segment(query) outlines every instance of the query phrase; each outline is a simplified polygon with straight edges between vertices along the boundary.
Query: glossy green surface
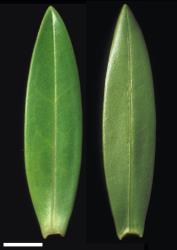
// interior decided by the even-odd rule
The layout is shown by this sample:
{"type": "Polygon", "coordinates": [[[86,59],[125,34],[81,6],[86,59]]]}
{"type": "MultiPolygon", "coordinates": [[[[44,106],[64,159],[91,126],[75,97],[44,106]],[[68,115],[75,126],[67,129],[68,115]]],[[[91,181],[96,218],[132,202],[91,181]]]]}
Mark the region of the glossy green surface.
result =
{"type": "Polygon", "coordinates": [[[110,203],[117,234],[121,240],[125,235],[134,234],[143,237],[144,225],[150,197],[153,175],[155,148],[155,107],[153,86],[151,69],[148,55],[145,43],[139,27],[132,13],[127,5],[124,5],[119,16],[115,31],[109,58],[105,83],[104,103],[103,114],[103,143],[104,165],[107,188],[110,203]]]}
{"type": "Polygon", "coordinates": [[[50,6],[45,14],[38,34],[33,53],[30,68],[27,90],[25,116],[25,153],[26,173],[30,192],[35,211],[41,228],[42,234],[44,238],[51,234],[60,234],[64,236],[66,231],[73,207],[78,181],[80,169],[81,153],[82,129],[82,122],[81,101],[79,79],[75,58],[71,42],[65,26],[59,14],[50,6]]]}

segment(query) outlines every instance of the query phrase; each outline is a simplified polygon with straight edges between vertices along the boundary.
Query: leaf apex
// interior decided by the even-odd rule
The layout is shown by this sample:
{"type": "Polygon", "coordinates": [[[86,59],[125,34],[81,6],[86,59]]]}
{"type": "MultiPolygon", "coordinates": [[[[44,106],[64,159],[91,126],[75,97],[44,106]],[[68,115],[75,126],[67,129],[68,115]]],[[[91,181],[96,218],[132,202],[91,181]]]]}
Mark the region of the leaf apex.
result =
{"type": "Polygon", "coordinates": [[[54,7],[51,5],[47,8],[46,13],[51,12],[52,12],[56,11],[54,7]]]}
{"type": "Polygon", "coordinates": [[[51,16],[53,19],[53,16],[58,16],[59,15],[56,9],[51,5],[47,8],[47,9],[44,15],[44,18],[42,19],[44,19],[49,16],[51,16]]]}
{"type": "Polygon", "coordinates": [[[124,8],[125,9],[129,8],[128,4],[126,3],[124,3],[122,7],[122,10],[124,8]]]}
{"type": "Polygon", "coordinates": [[[125,3],[125,5],[124,3],[121,9],[120,14],[122,15],[126,14],[125,15],[130,12],[130,8],[128,4],[125,3]]]}

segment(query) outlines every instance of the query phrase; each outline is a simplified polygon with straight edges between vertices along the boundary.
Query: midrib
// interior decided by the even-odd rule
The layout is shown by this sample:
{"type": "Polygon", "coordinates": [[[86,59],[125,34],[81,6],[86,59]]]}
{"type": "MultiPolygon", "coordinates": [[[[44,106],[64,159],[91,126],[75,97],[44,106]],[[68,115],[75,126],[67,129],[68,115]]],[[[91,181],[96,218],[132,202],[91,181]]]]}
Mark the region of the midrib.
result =
{"type": "Polygon", "coordinates": [[[129,143],[129,163],[128,182],[128,223],[129,231],[131,231],[131,185],[132,187],[131,179],[131,175],[132,161],[131,163],[132,151],[131,147],[132,145],[132,107],[132,63],[131,38],[130,30],[129,26],[128,13],[126,14],[127,22],[127,37],[128,55],[128,65],[129,87],[128,93],[129,105],[129,143]]]}
{"type": "Polygon", "coordinates": [[[55,211],[56,197],[56,156],[57,138],[56,134],[57,132],[57,107],[56,103],[57,97],[57,88],[56,65],[56,51],[55,30],[54,26],[55,18],[52,13],[52,26],[53,44],[53,55],[54,73],[54,97],[53,101],[54,117],[54,130],[53,134],[54,138],[53,137],[54,145],[53,151],[54,149],[53,156],[53,168],[52,187],[52,196],[51,213],[51,227],[54,231],[55,216],[54,209],[55,211]]]}

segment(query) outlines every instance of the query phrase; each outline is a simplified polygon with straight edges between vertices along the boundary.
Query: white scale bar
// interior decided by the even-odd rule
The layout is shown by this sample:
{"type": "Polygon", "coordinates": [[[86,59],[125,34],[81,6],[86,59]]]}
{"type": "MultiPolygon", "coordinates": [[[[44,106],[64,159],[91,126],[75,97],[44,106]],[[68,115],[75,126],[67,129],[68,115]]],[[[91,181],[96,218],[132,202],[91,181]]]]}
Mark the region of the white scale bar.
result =
{"type": "Polygon", "coordinates": [[[3,243],[3,247],[43,247],[43,243],[3,243]]]}

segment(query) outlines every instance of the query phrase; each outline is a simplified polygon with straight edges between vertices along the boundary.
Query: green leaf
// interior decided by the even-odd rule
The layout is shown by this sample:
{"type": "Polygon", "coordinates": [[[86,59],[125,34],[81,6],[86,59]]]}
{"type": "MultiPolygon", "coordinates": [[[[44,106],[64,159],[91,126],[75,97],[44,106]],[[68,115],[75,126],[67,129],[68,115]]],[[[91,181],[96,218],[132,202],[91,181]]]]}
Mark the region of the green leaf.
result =
{"type": "Polygon", "coordinates": [[[125,235],[134,234],[143,237],[144,225],[150,197],[153,175],[155,148],[155,107],[153,85],[151,69],[147,49],[141,31],[131,11],[127,5],[124,5],[122,9],[116,26],[108,63],[105,85],[103,116],[103,144],[104,166],[108,194],[116,230],[118,236],[121,240],[125,235]]]}
{"type": "Polygon", "coordinates": [[[64,237],[73,207],[78,181],[80,169],[82,132],[82,121],[81,100],[78,71],[72,46],[67,30],[61,18],[53,7],[49,7],[42,21],[35,45],[32,57],[29,74],[27,90],[25,116],[25,157],[26,173],[30,192],[35,211],[41,228],[42,234],[44,238],[51,234],[60,234],[64,237]]]}

